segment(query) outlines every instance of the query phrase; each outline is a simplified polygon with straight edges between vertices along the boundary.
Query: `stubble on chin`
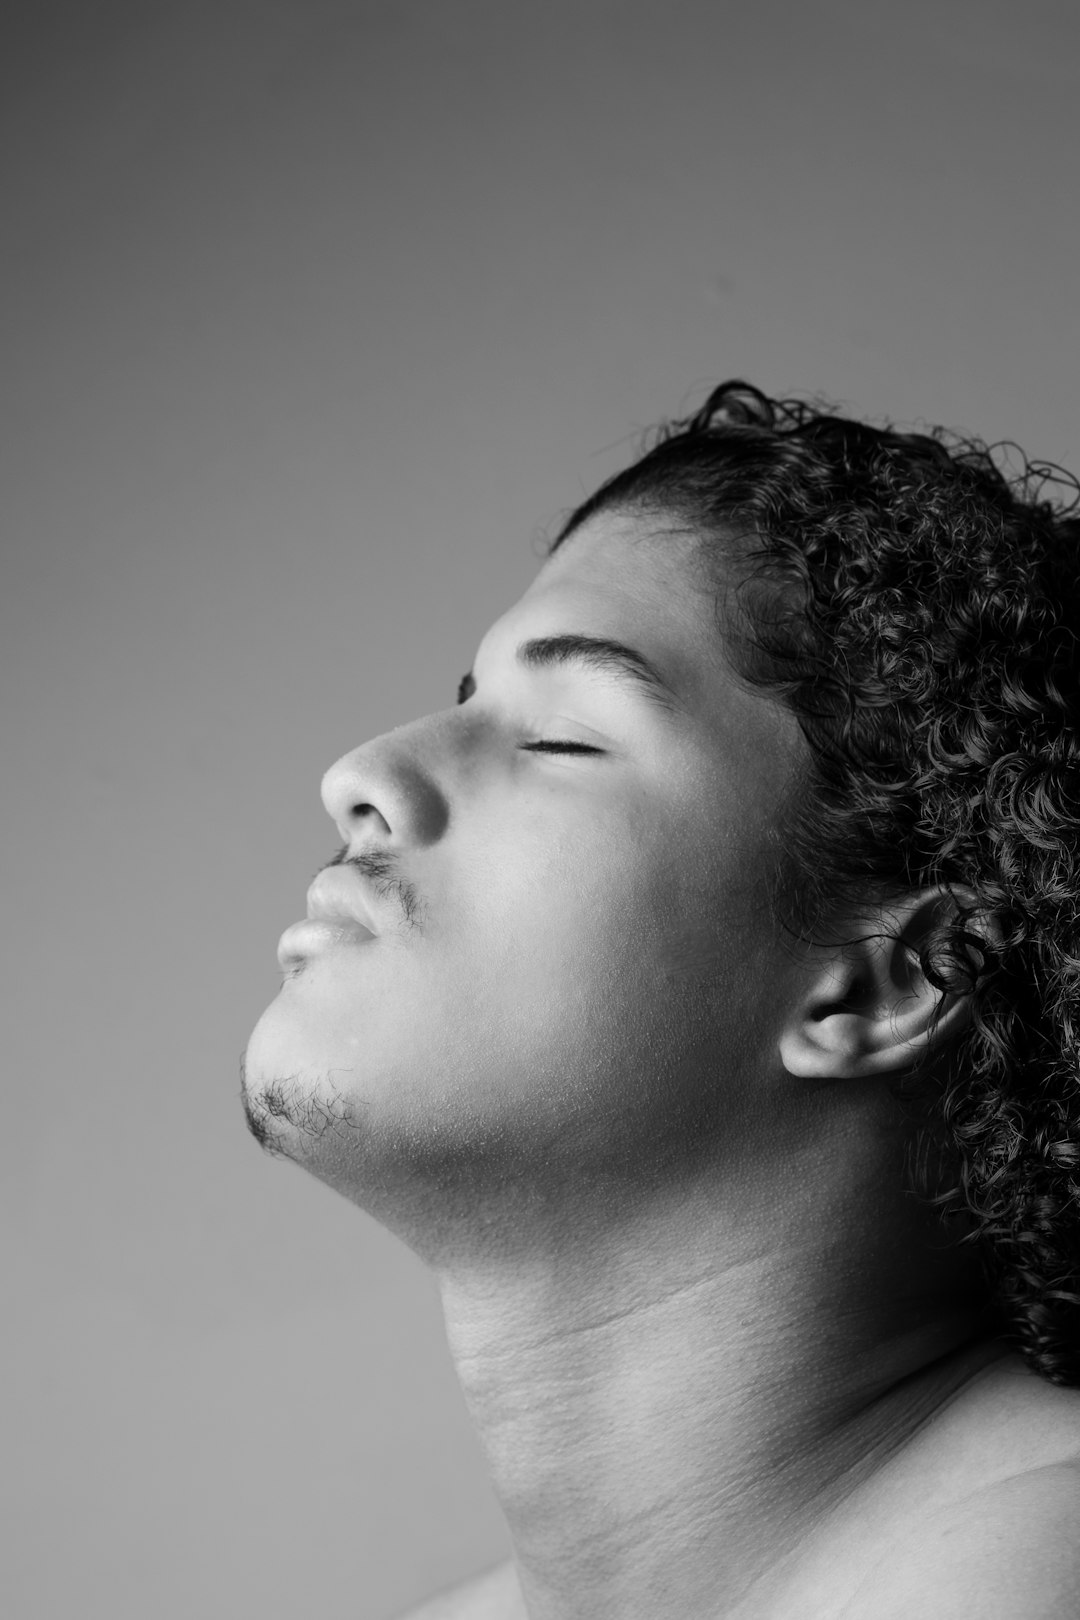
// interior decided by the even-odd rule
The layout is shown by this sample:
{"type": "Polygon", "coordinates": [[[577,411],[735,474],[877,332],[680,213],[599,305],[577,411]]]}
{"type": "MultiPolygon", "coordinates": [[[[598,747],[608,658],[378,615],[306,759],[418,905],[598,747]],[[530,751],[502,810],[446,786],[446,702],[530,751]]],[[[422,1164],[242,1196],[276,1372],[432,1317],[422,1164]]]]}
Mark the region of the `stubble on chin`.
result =
{"type": "Polygon", "coordinates": [[[249,1083],[245,1060],[241,1058],[241,1101],[248,1129],[265,1152],[276,1157],[299,1158],[327,1132],[352,1132],[356,1126],[347,1100],[327,1077],[318,1085],[297,1075],[276,1078],[256,1088],[249,1083]]]}

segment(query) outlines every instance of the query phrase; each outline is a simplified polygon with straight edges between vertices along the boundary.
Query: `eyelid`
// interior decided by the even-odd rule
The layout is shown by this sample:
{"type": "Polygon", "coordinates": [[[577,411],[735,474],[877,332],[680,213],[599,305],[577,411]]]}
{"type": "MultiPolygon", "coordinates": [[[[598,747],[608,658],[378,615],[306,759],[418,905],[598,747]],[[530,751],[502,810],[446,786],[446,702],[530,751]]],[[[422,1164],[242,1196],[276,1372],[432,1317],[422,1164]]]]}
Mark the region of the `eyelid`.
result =
{"type": "MultiPolygon", "coordinates": [[[[545,753],[561,753],[569,755],[599,755],[605,752],[602,748],[575,740],[554,738],[552,739],[540,739],[519,745],[522,750],[545,753]]],[[[471,670],[460,678],[458,685],[456,702],[459,707],[475,694],[476,686],[471,670]]]]}

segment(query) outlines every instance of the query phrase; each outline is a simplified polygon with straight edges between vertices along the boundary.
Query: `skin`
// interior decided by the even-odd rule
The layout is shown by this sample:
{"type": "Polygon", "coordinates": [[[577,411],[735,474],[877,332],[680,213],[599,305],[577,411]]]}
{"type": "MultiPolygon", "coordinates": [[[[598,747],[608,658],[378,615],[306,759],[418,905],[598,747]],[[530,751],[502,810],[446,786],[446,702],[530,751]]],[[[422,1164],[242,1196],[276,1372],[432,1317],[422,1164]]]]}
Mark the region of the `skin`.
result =
{"type": "MultiPolygon", "coordinates": [[[[932,1502],[939,1518],[962,1484],[941,1462],[969,1435],[963,1480],[996,1481],[1020,1432],[990,1443],[987,1392],[1031,1386],[1016,1358],[982,1329],[969,1256],[945,1247],[929,1214],[901,1189],[906,1129],[886,1086],[923,1043],[955,1032],[969,1009],[948,999],[933,1035],[939,995],[871,925],[856,946],[790,948],[772,921],[765,886],[770,833],[805,746],[793,718],[729,671],[692,538],[647,518],[608,511],[577,530],[481,642],[470,698],[347,753],[325,776],[323,799],[372,897],[379,937],[294,951],[281,992],[255,1027],[245,1061],[244,1102],[255,1133],[372,1213],[428,1261],[440,1285],[451,1352],[514,1541],[515,1566],[433,1614],[603,1620],[839,1616],[896,1530],[932,1502]],[[591,668],[522,668],[514,651],[526,638],[571,631],[619,638],[656,663],[679,695],[665,706],[591,668]],[[556,738],[591,745],[597,754],[538,753],[528,745],[556,738]]],[[[920,890],[890,911],[910,942],[948,897],[920,890]]]]}

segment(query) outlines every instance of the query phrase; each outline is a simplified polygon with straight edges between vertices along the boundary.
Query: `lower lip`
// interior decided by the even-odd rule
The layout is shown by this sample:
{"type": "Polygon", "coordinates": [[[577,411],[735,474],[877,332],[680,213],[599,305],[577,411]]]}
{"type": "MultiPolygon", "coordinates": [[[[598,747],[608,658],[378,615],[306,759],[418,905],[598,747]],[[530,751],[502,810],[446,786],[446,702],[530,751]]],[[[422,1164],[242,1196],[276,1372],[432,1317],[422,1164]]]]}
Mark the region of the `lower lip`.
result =
{"type": "Polygon", "coordinates": [[[376,937],[372,931],[356,920],[339,918],[329,919],[320,918],[300,921],[290,926],[280,938],[277,953],[279,963],[283,970],[294,970],[306,960],[336,946],[363,944],[376,937]]]}

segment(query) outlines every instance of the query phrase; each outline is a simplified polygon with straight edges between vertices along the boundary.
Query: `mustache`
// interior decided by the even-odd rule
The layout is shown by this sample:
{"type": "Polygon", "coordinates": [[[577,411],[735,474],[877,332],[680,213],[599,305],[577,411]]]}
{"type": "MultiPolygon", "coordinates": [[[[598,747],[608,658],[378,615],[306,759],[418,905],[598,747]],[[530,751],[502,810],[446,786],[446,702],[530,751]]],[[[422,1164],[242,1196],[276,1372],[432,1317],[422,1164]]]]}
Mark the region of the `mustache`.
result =
{"type": "Polygon", "coordinates": [[[414,885],[403,877],[398,856],[387,850],[368,850],[349,856],[349,844],[344,844],[326,865],[327,868],[339,865],[351,865],[371,884],[376,894],[383,899],[390,898],[400,909],[403,921],[409,926],[418,926],[422,913],[421,901],[414,885]]]}

